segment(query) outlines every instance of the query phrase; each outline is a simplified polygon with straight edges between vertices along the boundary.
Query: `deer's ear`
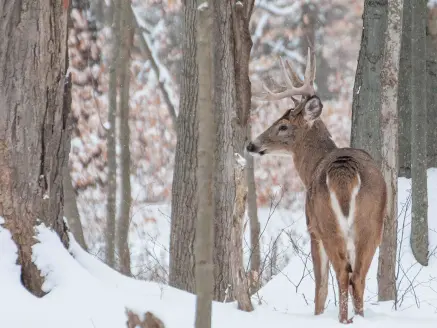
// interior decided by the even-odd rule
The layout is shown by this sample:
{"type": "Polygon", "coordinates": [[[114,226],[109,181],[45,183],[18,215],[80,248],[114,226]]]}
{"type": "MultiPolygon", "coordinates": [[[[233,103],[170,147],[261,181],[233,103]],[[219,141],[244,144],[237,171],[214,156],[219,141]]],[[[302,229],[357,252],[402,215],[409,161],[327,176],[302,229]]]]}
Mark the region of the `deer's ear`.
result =
{"type": "Polygon", "coordinates": [[[316,96],[313,96],[309,99],[308,99],[304,106],[304,116],[305,120],[310,121],[317,119],[320,115],[322,111],[323,105],[320,99],[316,96]]]}

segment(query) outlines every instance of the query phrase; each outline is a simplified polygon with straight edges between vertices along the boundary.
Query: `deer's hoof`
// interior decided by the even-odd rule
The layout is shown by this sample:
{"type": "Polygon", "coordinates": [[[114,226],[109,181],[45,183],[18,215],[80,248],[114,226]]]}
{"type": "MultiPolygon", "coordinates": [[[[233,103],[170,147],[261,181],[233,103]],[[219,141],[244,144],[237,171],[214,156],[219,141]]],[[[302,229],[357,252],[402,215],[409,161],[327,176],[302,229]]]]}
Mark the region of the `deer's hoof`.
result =
{"type": "Polygon", "coordinates": [[[346,319],[340,320],[340,323],[345,324],[349,324],[353,323],[353,318],[349,318],[351,319],[346,319]]]}

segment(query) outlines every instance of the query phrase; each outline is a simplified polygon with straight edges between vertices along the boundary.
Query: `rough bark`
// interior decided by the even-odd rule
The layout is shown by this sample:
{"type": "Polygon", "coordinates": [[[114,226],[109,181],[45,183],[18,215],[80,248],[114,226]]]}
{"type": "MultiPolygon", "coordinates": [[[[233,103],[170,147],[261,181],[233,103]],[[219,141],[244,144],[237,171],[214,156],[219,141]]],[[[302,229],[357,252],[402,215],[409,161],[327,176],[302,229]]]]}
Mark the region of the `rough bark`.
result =
{"type": "Polygon", "coordinates": [[[114,8],[113,12],[112,45],[112,52],[111,65],[109,69],[109,90],[108,94],[109,98],[108,121],[110,126],[107,131],[107,165],[108,169],[107,180],[107,220],[106,233],[106,262],[110,267],[115,268],[115,243],[116,221],[116,134],[116,122],[117,100],[117,67],[120,47],[119,46],[121,40],[120,35],[120,28],[121,0],[114,0],[113,3],[114,8]]]}
{"type": "MultiPolygon", "coordinates": [[[[250,111],[251,94],[248,67],[252,42],[250,37],[249,22],[253,7],[253,0],[233,2],[213,0],[214,21],[213,34],[214,46],[214,96],[216,131],[217,140],[215,148],[215,161],[216,167],[214,180],[215,218],[214,273],[215,277],[214,298],[220,301],[225,299],[228,286],[232,284],[234,280],[231,269],[231,252],[236,251],[231,247],[232,223],[233,210],[236,190],[235,186],[234,153],[242,153],[247,137],[247,123],[250,111]]],[[[231,301],[232,297],[227,296],[227,300],[231,301]]]]}
{"type": "Polygon", "coordinates": [[[411,127],[411,162],[412,184],[412,216],[410,242],[413,254],[418,262],[422,265],[428,266],[428,206],[427,183],[427,111],[426,68],[426,32],[427,10],[427,1],[423,0],[404,0],[405,5],[411,3],[410,7],[412,12],[411,45],[411,60],[412,64],[411,77],[411,100],[412,104],[411,127]]]}
{"type": "Polygon", "coordinates": [[[428,167],[437,167],[437,91],[436,93],[437,87],[437,5],[433,5],[435,6],[428,9],[427,32],[427,47],[426,51],[427,55],[427,73],[426,77],[427,81],[427,116],[428,125],[427,129],[428,167]]]}
{"type": "Polygon", "coordinates": [[[120,73],[120,109],[119,128],[121,152],[121,184],[120,217],[118,221],[117,238],[118,245],[119,267],[120,272],[131,277],[131,262],[129,246],[129,230],[131,218],[130,213],[132,200],[131,193],[130,173],[131,165],[130,140],[129,114],[130,110],[129,108],[130,70],[130,58],[134,32],[132,11],[131,6],[131,1],[124,0],[122,4],[121,23],[120,29],[121,33],[120,73]]]}
{"type": "Polygon", "coordinates": [[[384,35],[387,25],[387,16],[388,0],[365,0],[363,18],[363,29],[356,74],[353,94],[352,115],[351,147],[364,149],[370,153],[375,160],[381,161],[381,143],[379,113],[380,107],[381,84],[380,77],[382,64],[384,43],[384,35]]]}
{"type": "Polygon", "coordinates": [[[398,123],[397,100],[399,68],[401,41],[403,0],[391,0],[388,5],[387,22],[387,30],[385,36],[383,58],[381,70],[381,103],[380,116],[381,138],[381,152],[382,172],[387,185],[387,212],[384,225],[383,238],[380,248],[378,267],[378,299],[381,301],[394,300],[396,295],[396,282],[395,275],[397,240],[397,188],[398,166],[398,123]]]}
{"type": "MultiPolygon", "coordinates": [[[[254,172],[254,160],[253,156],[246,152],[246,172],[248,193],[247,196],[248,215],[250,224],[250,256],[249,260],[250,262],[249,285],[250,293],[253,294],[259,289],[260,285],[259,276],[260,278],[261,263],[260,244],[259,246],[260,238],[260,226],[257,209],[256,186],[254,172]]],[[[250,122],[248,128],[248,136],[250,139],[251,133],[250,122]]]]}
{"type": "MultiPolygon", "coordinates": [[[[68,165],[68,160],[66,159],[63,170],[63,182],[64,204],[64,216],[66,217],[70,231],[71,231],[75,239],[84,250],[88,250],[88,248],[85,241],[83,229],[78,210],[76,199],[76,194],[74,189],[72,183],[69,166],[68,165]]],[[[65,151],[69,152],[69,148],[65,151]]]]}
{"type": "Polygon", "coordinates": [[[254,310],[250,297],[248,280],[245,271],[243,261],[243,223],[246,206],[247,194],[248,193],[247,186],[245,182],[246,172],[244,159],[238,154],[236,154],[235,173],[236,194],[234,204],[231,243],[234,249],[234,250],[231,254],[231,266],[233,281],[232,286],[234,286],[233,293],[238,305],[238,309],[249,312],[254,310]]]}
{"type": "MultiPolygon", "coordinates": [[[[235,128],[237,124],[237,103],[235,86],[234,47],[232,28],[232,5],[230,1],[213,0],[214,11],[213,44],[214,54],[214,118],[216,125],[215,163],[216,167],[214,177],[215,219],[214,268],[214,299],[221,302],[225,299],[228,288],[232,283],[230,261],[232,249],[231,244],[233,204],[235,197],[234,167],[233,163],[234,149],[233,145],[235,128]]],[[[232,297],[227,296],[227,300],[232,301],[232,297]]]]}
{"type": "Polygon", "coordinates": [[[18,261],[21,266],[21,279],[25,287],[35,295],[40,296],[44,294],[41,288],[43,280],[32,260],[32,247],[35,243],[35,227],[41,223],[55,231],[60,237],[64,245],[68,247],[68,238],[63,217],[63,169],[68,157],[70,135],[67,126],[70,104],[70,79],[66,75],[68,65],[67,48],[67,10],[63,8],[62,2],[44,2],[27,0],[17,1],[4,0],[0,8],[1,23],[0,28],[1,41],[0,46],[0,216],[4,218],[4,227],[10,231],[18,249],[18,261]]]}
{"type": "Polygon", "coordinates": [[[197,45],[198,81],[199,85],[198,94],[198,126],[199,130],[197,179],[198,183],[198,209],[196,223],[195,254],[195,274],[197,299],[196,300],[196,315],[195,328],[211,328],[213,289],[213,258],[214,224],[213,181],[214,162],[213,153],[215,141],[214,124],[212,102],[212,79],[213,75],[212,58],[212,21],[211,4],[206,0],[199,0],[197,12],[197,45]]]}
{"type": "Polygon", "coordinates": [[[399,176],[409,178],[411,178],[411,94],[411,56],[412,52],[411,45],[411,25],[412,21],[411,10],[411,1],[405,1],[403,11],[403,19],[402,38],[399,76],[398,97],[399,125],[399,176]]]}
{"type": "Polygon", "coordinates": [[[182,64],[180,96],[180,104],[177,127],[177,140],[172,189],[171,232],[170,242],[169,285],[194,293],[195,289],[194,254],[195,221],[198,205],[196,172],[197,168],[198,126],[197,112],[198,82],[198,71],[196,61],[196,11],[197,5],[196,0],[186,0],[183,11],[184,19],[184,27],[182,47],[182,64]]]}

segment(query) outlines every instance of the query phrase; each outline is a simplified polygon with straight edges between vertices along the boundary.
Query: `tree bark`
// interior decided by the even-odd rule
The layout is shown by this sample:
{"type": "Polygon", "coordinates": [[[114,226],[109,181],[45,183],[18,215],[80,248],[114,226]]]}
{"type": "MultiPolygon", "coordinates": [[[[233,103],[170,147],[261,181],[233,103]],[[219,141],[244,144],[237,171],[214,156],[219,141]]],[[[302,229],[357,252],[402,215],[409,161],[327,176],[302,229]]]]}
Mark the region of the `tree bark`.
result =
{"type": "Polygon", "coordinates": [[[411,60],[412,64],[411,85],[412,112],[411,125],[411,138],[412,198],[412,216],[410,242],[413,254],[417,261],[424,266],[428,266],[428,206],[427,183],[427,114],[426,63],[426,32],[427,10],[427,1],[423,0],[404,0],[406,4],[411,2],[412,22],[411,60]]]}
{"type": "Polygon", "coordinates": [[[233,2],[213,0],[214,20],[213,35],[214,61],[214,95],[216,130],[217,141],[215,148],[215,161],[216,167],[214,180],[215,184],[214,196],[215,200],[215,242],[214,253],[215,277],[214,298],[219,301],[226,299],[230,301],[233,300],[232,293],[226,296],[228,288],[235,281],[231,269],[231,253],[238,250],[233,249],[231,245],[233,211],[236,192],[234,162],[234,153],[242,154],[247,137],[247,123],[250,112],[251,92],[248,68],[252,44],[249,28],[249,22],[253,8],[253,0],[233,2]]]}
{"type": "MultiPolygon", "coordinates": [[[[231,274],[231,254],[233,250],[231,245],[232,223],[232,215],[235,197],[234,164],[233,166],[234,149],[233,145],[236,122],[237,103],[235,86],[234,47],[232,28],[232,5],[229,1],[213,0],[214,16],[213,38],[214,60],[214,119],[216,123],[216,141],[214,158],[216,167],[214,178],[215,218],[214,271],[215,282],[214,291],[214,300],[223,301],[233,281],[231,274]]],[[[232,296],[228,294],[227,300],[233,300],[232,296]]]]}
{"type": "Polygon", "coordinates": [[[121,86],[120,95],[120,113],[119,126],[121,153],[121,190],[120,211],[121,215],[118,221],[118,229],[117,238],[118,244],[119,266],[120,272],[131,277],[131,261],[129,247],[129,230],[131,219],[130,213],[132,200],[131,195],[131,188],[130,177],[131,161],[130,144],[129,109],[130,71],[130,58],[134,31],[132,10],[131,7],[131,1],[124,0],[122,4],[121,23],[120,31],[122,36],[121,41],[120,68],[120,82],[121,86]]]}
{"type": "Polygon", "coordinates": [[[411,102],[411,57],[412,53],[411,42],[411,26],[412,22],[411,1],[405,1],[403,11],[403,20],[402,37],[399,78],[398,97],[399,125],[399,176],[409,178],[411,178],[411,150],[412,146],[411,141],[411,113],[412,115],[411,102]]]}
{"type": "MultiPolygon", "coordinates": [[[[64,164],[63,173],[63,182],[64,204],[64,216],[66,217],[70,231],[71,231],[75,239],[84,250],[88,250],[88,248],[85,241],[83,229],[78,210],[77,205],[76,194],[72,185],[71,177],[69,168],[67,159],[64,164]]],[[[69,148],[65,151],[69,152],[69,148]]]]}
{"type": "Polygon", "coordinates": [[[198,138],[198,167],[197,171],[198,191],[198,209],[196,223],[195,254],[196,260],[195,272],[196,284],[196,315],[195,328],[211,328],[213,289],[213,253],[214,231],[214,207],[213,196],[214,148],[215,140],[212,101],[212,21],[211,4],[206,0],[198,0],[197,41],[198,48],[197,55],[199,88],[198,93],[198,138]]]}
{"type": "MultiPolygon", "coordinates": [[[[248,215],[250,223],[250,255],[249,262],[250,260],[249,286],[251,294],[255,293],[260,287],[260,282],[259,280],[261,268],[260,240],[260,225],[258,217],[257,206],[256,186],[254,172],[254,160],[253,156],[246,152],[246,172],[248,193],[247,197],[248,215]]],[[[248,136],[250,139],[251,133],[250,122],[248,128],[248,136]]]]}
{"type": "Polygon", "coordinates": [[[380,249],[378,268],[378,299],[381,301],[394,300],[396,295],[396,282],[395,275],[397,240],[397,188],[398,166],[398,123],[397,100],[399,68],[401,41],[403,0],[391,0],[388,5],[387,22],[387,30],[385,36],[383,58],[381,72],[381,105],[380,116],[381,138],[382,143],[381,148],[382,172],[387,185],[387,212],[384,225],[383,238],[380,249]]]}
{"type": "Polygon", "coordinates": [[[249,285],[244,268],[243,259],[243,247],[242,243],[243,239],[243,223],[246,206],[247,194],[248,193],[247,186],[245,182],[246,172],[244,159],[238,154],[236,154],[235,173],[236,197],[234,202],[233,223],[231,241],[234,250],[231,254],[231,275],[234,279],[232,285],[234,288],[233,292],[237,301],[238,309],[249,312],[254,310],[250,297],[249,290],[249,285]]]}
{"type": "Polygon", "coordinates": [[[437,5],[435,5],[428,9],[427,34],[427,47],[426,51],[427,61],[427,73],[426,77],[427,81],[427,116],[428,125],[427,129],[428,167],[437,167],[437,128],[436,130],[437,122],[437,74],[437,5]]]}
{"type": "Polygon", "coordinates": [[[195,293],[195,271],[194,252],[195,222],[198,205],[197,184],[196,172],[197,168],[198,124],[197,112],[198,82],[198,71],[196,61],[196,11],[197,5],[196,0],[186,0],[183,11],[184,19],[184,27],[182,47],[182,64],[180,98],[180,106],[177,125],[177,140],[172,189],[171,232],[170,242],[169,285],[190,292],[195,293]]]}
{"type": "Polygon", "coordinates": [[[384,35],[387,25],[387,16],[388,0],[365,0],[363,18],[363,28],[361,44],[358,61],[353,94],[352,115],[351,147],[366,149],[376,161],[380,162],[381,143],[379,113],[381,103],[380,96],[381,85],[380,76],[382,64],[384,43],[384,35]]]}
{"type": "Polygon", "coordinates": [[[32,260],[32,247],[35,243],[35,229],[38,224],[42,223],[57,233],[65,246],[68,246],[68,237],[63,219],[63,169],[68,157],[70,134],[67,125],[70,108],[70,78],[66,76],[68,64],[67,47],[67,10],[63,8],[62,2],[44,2],[27,0],[17,1],[4,0],[0,9],[2,20],[0,27],[1,40],[0,45],[0,216],[4,218],[4,227],[10,231],[18,249],[18,261],[21,267],[21,280],[25,287],[35,295],[40,296],[44,294],[41,287],[43,280],[32,260]]]}
{"type": "Polygon", "coordinates": [[[113,7],[112,42],[113,42],[112,51],[111,65],[109,69],[109,98],[108,121],[110,126],[107,131],[107,164],[108,168],[107,183],[107,215],[106,240],[106,262],[110,267],[115,268],[115,244],[116,222],[116,140],[116,122],[117,100],[117,67],[119,59],[119,45],[121,40],[120,33],[121,0],[113,0],[113,7]]]}

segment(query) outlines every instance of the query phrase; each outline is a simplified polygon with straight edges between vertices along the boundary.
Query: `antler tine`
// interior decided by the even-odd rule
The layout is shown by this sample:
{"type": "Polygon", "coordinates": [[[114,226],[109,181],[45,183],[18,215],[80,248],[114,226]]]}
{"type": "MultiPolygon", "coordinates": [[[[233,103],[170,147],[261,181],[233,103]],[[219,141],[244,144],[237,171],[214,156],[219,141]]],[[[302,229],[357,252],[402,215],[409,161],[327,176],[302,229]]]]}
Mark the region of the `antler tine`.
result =
{"type": "MultiPolygon", "coordinates": [[[[284,79],[289,88],[293,88],[295,85],[292,80],[293,78],[288,74],[285,66],[284,61],[280,55],[279,60],[280,58],[280,64],[281,70],[284,76],[284,79]]],[[[299,86],[298,84],[297,86],[299,86]]],[[[288,65],[288,62],[287,63],[288,65]]]]}
{"type": "Polygon", "coordinates": [[[303,85],[303,81],[301,80],[297,74],[293,69],[289,63],[288,60],[286,60],[287,68],[290,77],[292,81],[294,86],[299,87],[300,87],[303,85]]]}
{"type": "Polygon", "coordinates": [[[274,92],[269,89],[265,84],[262,85],[267,94],[265,94],[259,99],[266,100],[278,100],[291,97],[297,107],[298,101],[292,97],[299,95],[304,96],[311,96],[315,94],[313,83],[315,75],[315,60],[314,55],[308,47],[307,65],[305,71],[305,78],[303,83],[297,75],[291,68],[287,60],[286,63],[288,67],[289,73],[287,73],[287,69],[281,56],[280,61],[281,70],[284,75],[284,78],[287,85],[287,90],[280,92],[274,92]],[[298,85],[294,85],[293,81],[294,82],[298,85]]]}

